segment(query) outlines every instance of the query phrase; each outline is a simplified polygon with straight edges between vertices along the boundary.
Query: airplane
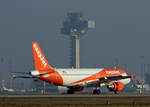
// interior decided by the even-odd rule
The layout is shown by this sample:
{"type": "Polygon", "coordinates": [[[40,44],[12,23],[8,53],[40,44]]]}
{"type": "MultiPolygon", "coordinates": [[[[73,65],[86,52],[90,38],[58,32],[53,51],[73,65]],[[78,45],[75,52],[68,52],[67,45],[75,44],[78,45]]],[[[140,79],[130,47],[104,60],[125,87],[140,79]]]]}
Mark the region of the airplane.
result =
{"type": "Polygon", "coordinates": [[[1,88],[2,92],[14,92],[15,90],[10,88],[6,88],[5,85],[5,80],[3,78],[2,83],[2,90],[1,88]]]}
{"type": "Polygon", "coordinates": [[[127,75],[127,74],[124,70],[116,68],[98,68],[92,69],[94,68],[89,68],[73,69],[75,68],[60,69],[54,68],[50,65],[48,63],[37,42],[32,42],[33,58],[34,58],[35,70],[24,74],[29,74],[29,76],[12,76],[15,78],[32,78],[36,80],[39,79],[52,84],[59,86],[67,87],[67,94],[74,94],[74,92],[82,91],[85,87],[95,87],[94,91],[93,89],[93,94],[100,94],[101,92],[100,87],[105,86],[111,91],[115,93],[116,94],[124,89],[124,85],[128,84],[130,82],[131,78],[134,78],[133,74],[129,75],[127,75]]]}

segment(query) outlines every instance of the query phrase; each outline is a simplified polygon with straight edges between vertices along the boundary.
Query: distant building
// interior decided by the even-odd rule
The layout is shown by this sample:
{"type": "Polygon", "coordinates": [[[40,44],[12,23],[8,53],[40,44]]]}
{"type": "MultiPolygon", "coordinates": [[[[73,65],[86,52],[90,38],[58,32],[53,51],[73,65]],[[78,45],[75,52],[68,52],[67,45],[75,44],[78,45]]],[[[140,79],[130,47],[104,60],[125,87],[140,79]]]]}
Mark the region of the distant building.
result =
{"type": "Polygon", "coordinates": [[[34,89],[34,92],[41,93],[54,93],[58,92],[57,86],[54,85],[40,80],[36,81],[31,84],[31,88],[34,89]]]}
{"type": "Polygon", "coordinates": [[[145,74],[145,79],[146,83],[150,85],[150,64],[148,64],[148,73],[145,74]]]}
{"type": "Polygon", "coordinates": [[[148,84],[136,84],[136,90],[140,92],[140,93],[145,92],[146,92],[150,91],[149,86],[148,84]]]}

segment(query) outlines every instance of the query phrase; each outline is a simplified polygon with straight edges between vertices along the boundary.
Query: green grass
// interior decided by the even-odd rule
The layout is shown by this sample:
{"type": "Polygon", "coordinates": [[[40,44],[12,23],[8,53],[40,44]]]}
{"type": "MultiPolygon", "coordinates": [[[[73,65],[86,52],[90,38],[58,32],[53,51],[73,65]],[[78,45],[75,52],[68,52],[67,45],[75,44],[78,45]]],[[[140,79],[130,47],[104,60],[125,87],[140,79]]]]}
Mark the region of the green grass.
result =
{"type": "Polygon", "coordinates": [[[125,97],[121,97],[101,98],[86,98],[82,97],[84,98],[0,98],[0,107],[150,107],[150,98],[148,97],[134,97],[136,98],[129,97],[131,98],[125,97]]]}

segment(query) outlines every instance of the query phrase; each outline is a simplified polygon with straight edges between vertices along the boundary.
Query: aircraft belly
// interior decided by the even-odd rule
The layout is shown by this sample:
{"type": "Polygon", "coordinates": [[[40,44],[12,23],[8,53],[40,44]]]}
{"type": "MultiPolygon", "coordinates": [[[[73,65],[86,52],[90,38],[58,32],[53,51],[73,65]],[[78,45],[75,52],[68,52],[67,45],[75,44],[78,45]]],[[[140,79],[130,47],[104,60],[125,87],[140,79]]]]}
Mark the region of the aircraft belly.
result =
{"type": "MultiPolygon", "coordinates": [[[[73,84],[72,83],[75,82],[85,78],[89,76],[89,75],[82,75],[81,77],[79,74],[78,76],[68,76],[66,75],[66,76],[62,76],[63,79],[63,85],[66,85],[66,86],[72,86],[73,84]]],[[[75,85],[75,84],[74,85],[75,85]]]]}

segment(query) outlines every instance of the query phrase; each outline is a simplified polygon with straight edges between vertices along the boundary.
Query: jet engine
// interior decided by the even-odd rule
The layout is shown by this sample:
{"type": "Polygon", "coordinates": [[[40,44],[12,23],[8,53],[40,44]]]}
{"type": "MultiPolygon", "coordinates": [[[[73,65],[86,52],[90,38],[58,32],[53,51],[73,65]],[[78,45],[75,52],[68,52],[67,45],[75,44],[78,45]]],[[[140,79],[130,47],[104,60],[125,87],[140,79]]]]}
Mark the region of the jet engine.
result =
{"type": "Polygon", "coordinates": [[[112,84],[107,86],[108,89],[109,87],[109,90],[115,92],[116,93],[122,91],[124,88],[124,84],[120,82],[113,82],[112,84]]]}

